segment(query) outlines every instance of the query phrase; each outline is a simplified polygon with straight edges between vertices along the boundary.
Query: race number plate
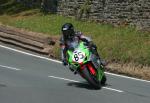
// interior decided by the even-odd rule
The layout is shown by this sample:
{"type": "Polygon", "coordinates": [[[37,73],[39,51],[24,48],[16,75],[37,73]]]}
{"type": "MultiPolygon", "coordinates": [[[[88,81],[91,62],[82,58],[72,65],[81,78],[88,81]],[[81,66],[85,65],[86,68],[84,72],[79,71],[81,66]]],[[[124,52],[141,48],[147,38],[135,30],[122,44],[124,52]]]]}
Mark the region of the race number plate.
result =
{"type": "Polygon", "coordinates": [[[73,52],[73,55],[72,60],[75,62],[82,63],[83,62],[85,57],[85,53],[79,50],[77,50],[73,52]]]}

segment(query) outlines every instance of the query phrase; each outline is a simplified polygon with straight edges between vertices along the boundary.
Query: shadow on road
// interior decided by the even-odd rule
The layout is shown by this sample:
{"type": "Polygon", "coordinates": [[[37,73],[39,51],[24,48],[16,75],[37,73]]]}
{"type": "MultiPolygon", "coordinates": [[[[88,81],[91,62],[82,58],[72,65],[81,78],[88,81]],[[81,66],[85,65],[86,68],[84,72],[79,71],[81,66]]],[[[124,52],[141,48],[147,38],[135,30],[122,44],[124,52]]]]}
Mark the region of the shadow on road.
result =
{"type": "Polygon", "coordinates": [[[66,85],[71,86],[79,88],[84,88],[90,90],[99,90],[101,89],[96,89],[92,86],[86,82],[79,83],[75,82],[71,82],[66,85]]]}
{"type": "Polygon", "coordinates": [[[4,84],[0,84],[0,88],[3,87],[8,87],[4,84]]]}
{"type": "MultiPolygon", "coordinates": [[[[84,88],[90,90],[99,90],[101,89],[96,89],[87,82],[86,81],[84,82],[79,83],[75,82],[70,82],[66,85],[75,87],[80,88],[84,88]]],[[[111,87],[113,85],[107,84],[103,85],[101,86],[103,87],[111,87]]]]}

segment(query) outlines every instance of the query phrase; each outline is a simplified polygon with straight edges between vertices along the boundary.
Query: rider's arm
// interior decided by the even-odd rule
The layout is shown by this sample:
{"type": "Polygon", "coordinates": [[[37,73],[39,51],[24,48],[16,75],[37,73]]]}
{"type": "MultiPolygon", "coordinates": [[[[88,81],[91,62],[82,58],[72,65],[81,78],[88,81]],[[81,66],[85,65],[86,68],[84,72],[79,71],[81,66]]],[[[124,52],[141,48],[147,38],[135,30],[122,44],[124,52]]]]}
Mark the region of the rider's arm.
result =
{"type": "Polygon", "coordinates": [[[83,35],[81,35],[80,38],[81,40],[87,42],[88,43],[92,42],[91,38],[83,35]]]}
{"type": "Polygon", "coordinates": [[[79,38],[81,40],[87,43],[92,42],[91,38],[83,35],[82,32],[76,32],[76,34],[79,38]]]}
{"type": "Polygon", "coordinates": [[[65,58],[65,47],[66,47],[63,37],[61,37],[60,40],[61,54],[61,56],[62,62],[65,58]]]}
{"type": "Polygon", "coordinates": [[[80,32],[79,31],[78,35],[81,41],[82,39],[83,42],[87,42],[86,43],[89,47],[93,47],[93,48],[97,49],[96,45],[95,45],[90,37],[85,36],[80,32]]]}

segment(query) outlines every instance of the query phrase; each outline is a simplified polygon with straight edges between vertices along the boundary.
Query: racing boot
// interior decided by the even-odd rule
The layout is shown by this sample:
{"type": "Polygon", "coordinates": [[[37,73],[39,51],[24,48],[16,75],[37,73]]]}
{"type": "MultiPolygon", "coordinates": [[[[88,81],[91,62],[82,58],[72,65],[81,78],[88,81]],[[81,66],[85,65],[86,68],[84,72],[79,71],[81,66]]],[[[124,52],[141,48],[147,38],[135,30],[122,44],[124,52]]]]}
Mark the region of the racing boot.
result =
{"type": "Polygon", "coordinates": [[[62,62],[64,66],[68,65],[68,63],[66,59],[65,60],[64,58],[62,62]]]}

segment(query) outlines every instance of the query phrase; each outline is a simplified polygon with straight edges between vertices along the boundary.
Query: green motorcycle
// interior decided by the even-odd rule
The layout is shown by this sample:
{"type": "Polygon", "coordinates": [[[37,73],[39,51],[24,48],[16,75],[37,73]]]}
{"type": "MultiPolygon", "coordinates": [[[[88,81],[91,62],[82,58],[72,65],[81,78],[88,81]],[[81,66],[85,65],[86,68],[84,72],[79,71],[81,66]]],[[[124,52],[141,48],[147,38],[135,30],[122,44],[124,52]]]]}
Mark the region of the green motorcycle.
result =
{"type": "Polygon", "coordinates": [[[80,74],[83,78],[87,80],[95,89],[100,89],[102,84],[103,85],[104,85],[106,81],[106,77],[104,73],[104,67],[102,65],[98,65],[97,60],[98,62],[98,60],[94,54],[92,54],[92,53],[89,49],[85,44],[85,43],[81,41],[77,43],[72,44],[74,45],[73,48],[72,48],[67,51],[68,63],[70,69],[76,73],[80,74]]]}

